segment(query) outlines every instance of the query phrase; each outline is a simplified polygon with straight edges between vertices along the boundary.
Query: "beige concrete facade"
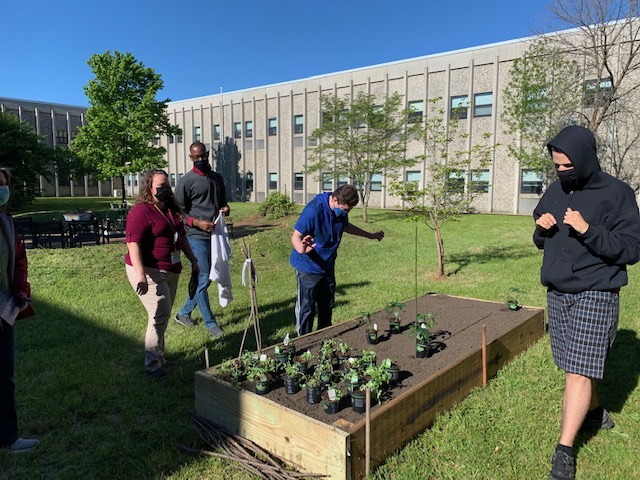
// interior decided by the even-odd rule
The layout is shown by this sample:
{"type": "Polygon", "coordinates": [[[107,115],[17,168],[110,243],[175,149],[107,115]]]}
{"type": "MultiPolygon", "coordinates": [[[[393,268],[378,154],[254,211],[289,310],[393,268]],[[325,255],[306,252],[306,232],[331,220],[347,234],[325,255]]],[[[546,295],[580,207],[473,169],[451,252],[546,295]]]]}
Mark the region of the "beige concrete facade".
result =
{"type": "MultiPolygon", "coordinates": [[[[514,59],[520,57],[527,48],[527,39],[507,42],[373,66],[261,87],[172,102],[168,106],[169,120],[183,128],[182,140],[161,138],[160,142],[167,150],[168,170],[176,180],[190,168],[188,150],[199,128],[200,140],[213,149],[226,137],[235,140],[241,156],[238,165],[239,175],[236,179],[226,178],[227,188],[239,197],[245,193],[250,201],[261,201],[273,190],[288,193],[297,203],[306,203],[318,193],[336,188],[337,180],[324,184],[319,175],[303,175],[302,185],[295,181],[305,170],[308,160],[307,149],[312,147],[309,135],[320,126],[321,116],[320,99],[322,95],[331,94],[347,98],[355,98],[359,92],[370,93],[381,99],[395,92],[402,94],[407,108],[410,102],[422,102],[423,108],[428,108],[428,99],[441,97],[440,106],[450,111],[452,97],[467,96],[469,107],[467,119],[462,121],[462,130],[470,134],[465,145],[470,146],[486,132],[492,133],[491,141],[498,145],[488,173],[489,191],[476,200],[478,211],[502,213],[529,213],[539,198],[536,193],[521,193],[522,172],[515,160],[508,158],[506,145],[516,139],[504,134],[500,120],[502,101],[500,93],[508,82],[508,73],[514,59]],[[477,94],[492,103],[482,111],[482,115],[474,115],[477,94]],[[247,172],[253,175],[253,189],[247,193],[245,180],[247,172]],[[303,118],[301,134],[295,128],[295,118],[303,118]],[[276,135],[269,135],[269,125],[277,124],[276,135]],[[247,122],[251,122],[252,134],[248,139],[246,135],[247,122]],[[220,136],[214,138],[214,125],[220,126],[220,136]],[[241,127],[240,137],[234,134],[234,124],[241,127]]],[[[399,206],[399,201],[387,192],[386,184],[389,172],[382,172],[382,189],[371,193],[370,206],[389,208],[399,206]]],[[[428,168],[424,162],[399,172],[405,179],[408,174],[424,183],[428,168]]],[[[424,147],[417,141],[409,145],[408,156],[424,153],[424,147]]]]}
{"type": "MultiPolygon", "coordinates": [[[[0,97],[0,111],[13,114],[21,121],[25,122],[32,126],[41,139],[43,143],[52,147],[66,147],[76,135],[80,127],[86,124],[86,114],[87,108],[83,107],[0,97]]],[[[112,196],[113,186],[112,182],[99,182],[87,175],[80,179],[72,179],[59,177],[54,171],[50,182],[43,177],[40,178],[40,188],[43,196],[112,196]]]]}

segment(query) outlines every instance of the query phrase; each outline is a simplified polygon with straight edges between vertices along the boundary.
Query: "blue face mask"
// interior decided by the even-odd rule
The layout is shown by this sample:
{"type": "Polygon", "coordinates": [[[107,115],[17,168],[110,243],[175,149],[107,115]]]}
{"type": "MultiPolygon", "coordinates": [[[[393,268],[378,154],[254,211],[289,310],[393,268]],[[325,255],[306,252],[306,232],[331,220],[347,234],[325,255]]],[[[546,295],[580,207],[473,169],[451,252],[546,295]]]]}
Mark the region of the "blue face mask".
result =
{"type": "Polygon", "coordinates": [[[10,195],[10,191],[8,186],[0,186],[0,206],[3,206],[8,203],[10,195]]]}
{"type": "Polygon", "coordinates": [[[337,218],[345,217],[347,216],[347,212],[346,212],[337,206],[335,207],[334,208],[334,212],[337,218]]]}

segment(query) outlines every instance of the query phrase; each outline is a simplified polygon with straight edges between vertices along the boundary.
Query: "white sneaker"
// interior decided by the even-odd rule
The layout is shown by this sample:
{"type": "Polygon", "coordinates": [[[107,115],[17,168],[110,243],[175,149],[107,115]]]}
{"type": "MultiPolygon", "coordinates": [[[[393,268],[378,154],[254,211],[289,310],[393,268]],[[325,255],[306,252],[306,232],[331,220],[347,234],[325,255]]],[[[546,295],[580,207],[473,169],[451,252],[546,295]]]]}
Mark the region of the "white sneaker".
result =
{"type": "Polygon", "coordinates": [[[27,452],[31,451],[37,447],[40,441],[36,439],[30,439],[18,438],[15,442],[7,447],[8,451],[11,453],[20,453],[27,452]]]}

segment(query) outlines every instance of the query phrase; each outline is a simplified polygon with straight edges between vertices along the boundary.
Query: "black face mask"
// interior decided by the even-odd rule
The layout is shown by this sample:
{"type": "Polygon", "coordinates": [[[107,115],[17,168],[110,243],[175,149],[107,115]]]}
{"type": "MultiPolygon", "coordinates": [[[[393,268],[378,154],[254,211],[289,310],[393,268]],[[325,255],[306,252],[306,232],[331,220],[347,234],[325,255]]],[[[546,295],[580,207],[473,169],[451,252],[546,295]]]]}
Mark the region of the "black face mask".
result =
{"type": "Polygon", "coordinates": [[[575,167],[571,169],[562,171],[556,171],[557,174],[563,187],[571,188],[575,188],[578,184],[578,176],[575,167]]]}
{"type": "Polygon", "coordinates": [[[172,196],[172,190],[170,186],[166,185],[161,185],[163,186],[158,187],[155,195],[156,199],[160,202],[165,202],[171,198],[172,196]]]}
{"type": "Polygon", "coordinates": [[[211,169],[211,167],[208,161],[209,160],[201,160],[194,162],[194,165],[197,169],[206,174],[207,172],[208,174],[211,169]]]}

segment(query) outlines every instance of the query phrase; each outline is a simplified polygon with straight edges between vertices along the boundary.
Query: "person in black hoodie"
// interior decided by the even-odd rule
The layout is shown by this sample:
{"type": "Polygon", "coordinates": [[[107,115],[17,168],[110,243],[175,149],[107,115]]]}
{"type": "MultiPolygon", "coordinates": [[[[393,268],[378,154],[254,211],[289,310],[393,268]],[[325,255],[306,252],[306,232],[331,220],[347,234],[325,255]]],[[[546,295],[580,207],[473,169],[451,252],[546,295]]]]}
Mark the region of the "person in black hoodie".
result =
{"type": "Polygon", "coordinates": [[[628,185],[601,170],[596,151],[596,142],[591,130],[578,126],[565,127],[547,146],[559,178],[549,186],[533,212],[536,226],[533,239],[537,247],[544,250],[540,281],[547,289],[549,328],[552,352],[556,365],[566,372],[561,436],[553,457],[550,479],[575,479],[575,463],[572,450],[574,440],[582,425],[607,429],[615,426],[608,411],[600,407],[596,392],[596,381],[603,378],[605,362],[617,331],[620,288],[628,283],[626,266],[640,261],[640,218],[634,192],[628,185]]]}

